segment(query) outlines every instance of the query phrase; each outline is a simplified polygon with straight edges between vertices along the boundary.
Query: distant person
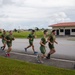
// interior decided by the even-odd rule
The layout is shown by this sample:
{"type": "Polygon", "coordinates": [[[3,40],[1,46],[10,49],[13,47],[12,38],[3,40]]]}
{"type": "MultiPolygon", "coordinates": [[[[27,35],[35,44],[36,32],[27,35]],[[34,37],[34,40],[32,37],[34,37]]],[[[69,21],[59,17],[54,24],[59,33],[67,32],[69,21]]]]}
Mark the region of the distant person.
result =
{"type": "Polygon", "coordinates": [[[2,39],[3,47],[2,45],[1,49],[4,50],[6,46],[6,39],[5,41],[6,35],[6,31],[4,30],[2,35],[0,36],[2,39]]]}
{"type": "Polygon", "coordinates": [[[47,57],[45,58],[50,59],[50,56],[56,52],[54,45],[54,43],[58,44],[57,40],[56,42],[56,37],[55,36],[56,32],[57,31],[53,30],[52,31],[48,38],[48,44],[50,51],[47,56],[47,57]]]}
{"type": "Polygon", "coordinates": [[[42,57],[38,56],[38,61],[39,59],[41,63],[43,63],[42,59],[47,56],[45,55],[46,51],[46,45],[47,41],[46,38],[48,34],[47,30],[44,30],[43,34],[44,32],[44,34],[42,38],[41,37],[40,46],[41,56],[42,57]]]}
{"type": "Polygon", "coordinates": [[[33,43],[34,39],[36,36],[34,35],[35,31],[36,30],[32,30],[31,33],[31,35],[30,33],[28,37],[29,41],[29,47],[28,45],[25,49],[25,52],[27,52],[27,49],[31,47],[32,47],[34,54],[38,53],[35,51],[33,43]]]}
{"type": "Polygon", "coordinates": [[[13,34],[12,30],[11,32],[10,30],[9,35],[6,36],[6,38],[8,49],[6,53],[6,56],[9,57],[10,56],[10,52],[12,49],[12,41],[15,40],[13,34]]]}

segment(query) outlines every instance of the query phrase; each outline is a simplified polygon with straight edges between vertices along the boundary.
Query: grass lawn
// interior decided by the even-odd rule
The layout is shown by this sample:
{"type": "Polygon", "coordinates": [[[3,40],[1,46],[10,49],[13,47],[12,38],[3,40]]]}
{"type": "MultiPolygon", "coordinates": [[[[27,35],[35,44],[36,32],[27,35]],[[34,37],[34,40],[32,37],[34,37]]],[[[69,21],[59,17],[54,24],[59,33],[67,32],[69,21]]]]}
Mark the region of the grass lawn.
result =
{"type": "MultiPolygon", "coordinates": [[[[16,38],[27,38],[28,36],[31,32],[32,31],[20,31],[22,32],[17,33],[19,32],[13,32],[13,36],[16,38]]],[[[37,38],[39,38],[43,37],[43,30],[38,30],[40,31],[36,31],[35,34],[37,38]]],[[[0,37],[2,34],[3,33],[0,33],[0,37]]],[[[49,33],[51,32],[49,31],[48,31],[49,33]]],[[[8,32],[7,33],[8,35],[8,32]]]]}
{"type": "MultiPolygon", "coordinates": [[[[13,32],[13,36],[16,38],[27,38],[28,36],[31,32],[32,31],[20,31],[22,32],[17,33],[19,32],[13,32]]],[[[36,30],[35,35],[38,37],[36,38],[41,38],[43,35],[43,31],[41,30],[37,31],[36,30]]],[[[2,34],[3,33],[0,33],[0,37],[2,34]]],[[[8,32],[7,33],[8,35],[8,32]]]]}
{"type": "Polygon", "coordinates": [[[0,75],[75,75],[75,70],[69,70],[57,68],[48,66],[46,66],[39,64],[41,65],[37,64],[34,64],[21,61],[11,59],[2,57],[0,57],[0,75]]]}
{"type": "MultiPolygon", "coordinates": [[[[29,31],[25,31],[18,33],[19,32],[14,32],[13,34],[15,38],[27,38],[28,36],[31,32],[29,31]]],[[[37,37],[38,38],[42,37],[43,35],[43,31],[36,31],[35,34],[37,37]]]]}
{"type": "MultiPolygon", "coordinates": [[[[13,32],[14,37],[17,38],[27,38],[28,36],[31,32],[32,31],[23,31],[19,33],[17,32],[13,32]]],[[[38,30],[40,31],[36,31],[35,34],[37,38],[39,38],[43,37],[43,30],[38,30]]],[[[50,30],[48,30],[49,35],[50,34],[50,30]]]]}

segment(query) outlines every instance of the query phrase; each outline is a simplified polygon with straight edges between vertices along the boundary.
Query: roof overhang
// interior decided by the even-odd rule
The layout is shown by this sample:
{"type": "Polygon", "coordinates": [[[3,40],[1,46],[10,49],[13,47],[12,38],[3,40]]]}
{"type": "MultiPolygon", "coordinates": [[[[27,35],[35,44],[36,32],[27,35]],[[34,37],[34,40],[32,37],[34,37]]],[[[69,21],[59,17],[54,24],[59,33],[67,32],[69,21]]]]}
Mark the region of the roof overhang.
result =
{"type": "Polygon", "coordinates": [[[59,23],[51,25],[48,26],[50,27],[75,27],[75,22],[65,22],[63,23],[59,23]]]}

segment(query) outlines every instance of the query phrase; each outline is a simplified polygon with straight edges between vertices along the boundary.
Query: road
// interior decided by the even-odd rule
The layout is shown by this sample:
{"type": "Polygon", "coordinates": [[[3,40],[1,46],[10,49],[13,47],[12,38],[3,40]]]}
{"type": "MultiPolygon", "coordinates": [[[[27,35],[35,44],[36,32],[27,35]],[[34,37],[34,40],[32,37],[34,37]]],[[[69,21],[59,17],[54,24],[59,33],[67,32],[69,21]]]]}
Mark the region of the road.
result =
{"type": "MultiPolygon", "coordinates": [[[[56,53],[51,56],[53,58],[67,59],[67,60],[75,60],[75,41],[71,41],[66,39],[66,38],[57,38],[58,44],[55,44],[56,53]]],[[[24,48],[30,44],[28,43],[28,39],[16,39],[15,41],[13,41],[13,46],[12,47],[13,49],[12,49],[13,52],[20,52],[20,53],[25,53],[25,51],[24,48]]],[[[40,42],[40,39],[36,39],[34,40],[34,46],[35,46],[35,49],[40,54],[39,46],[40,47],[39,41],[40,42]]],[[[28,49],[27,54],[33,54],[32,48],[30,48],[28,49]]],[[[46,54],[49,52],[49,49],[48,46],[47,46],[47,48],[46,48],[46,54]]],[[[0,46],[2,46],[2,43],[0,38],[0,46]]],[[[7,50],[7,47],[6,47],[6,50],[7,50]]],[[[47,45],[49,45],[47,44],[47,45]]]]}

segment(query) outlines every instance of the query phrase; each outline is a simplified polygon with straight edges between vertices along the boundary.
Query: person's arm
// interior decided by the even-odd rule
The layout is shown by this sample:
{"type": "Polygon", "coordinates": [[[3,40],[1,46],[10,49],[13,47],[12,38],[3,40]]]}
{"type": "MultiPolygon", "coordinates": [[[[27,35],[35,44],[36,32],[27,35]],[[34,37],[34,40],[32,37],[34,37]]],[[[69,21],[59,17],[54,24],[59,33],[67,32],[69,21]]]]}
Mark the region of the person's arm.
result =
{"type": "Polygon", "coordinates": [[[8,42],[10,42],[10,40],[4,39],[8,42]]]}
{"type": "Polygon", "coordinates": [[[13,40],[15,40],[14,36],[12,39],[13,40]]]}
{"type": "Polygon", "coordinates": [[[8,36],[6,36],[5,39],[7,42],[10,42],[10,40],[8,40],[8,36]]]}
{"type": "Polygon", "coordinates": [[[55,40],[54,42],[57,44],[59,43],[55,40]]]}
{"type": "Polygon", "coordinates": [[[50,41],[50,35],[47,40],[50,44],[54,44],[50,41]]]}
{"type": "Polygon", "coordinates": [[[43,41],[40,41],[40,45],[44,46],[46,45],[41,42],[43,41]]]}
{"type": "Polygon", "coordinates": [[[4,39],[5,40],[6,40],[5,36],[4,39]]]}
{"type": "Polygon", "coordinates": [[[30,40],[32,40],[30,33],[29,36],[27,38],[30,40]]]}
{"type": "Polygon", "coordinates": [[[28,37],[29,40],[32,40],[32,38],[28,37]]]}

